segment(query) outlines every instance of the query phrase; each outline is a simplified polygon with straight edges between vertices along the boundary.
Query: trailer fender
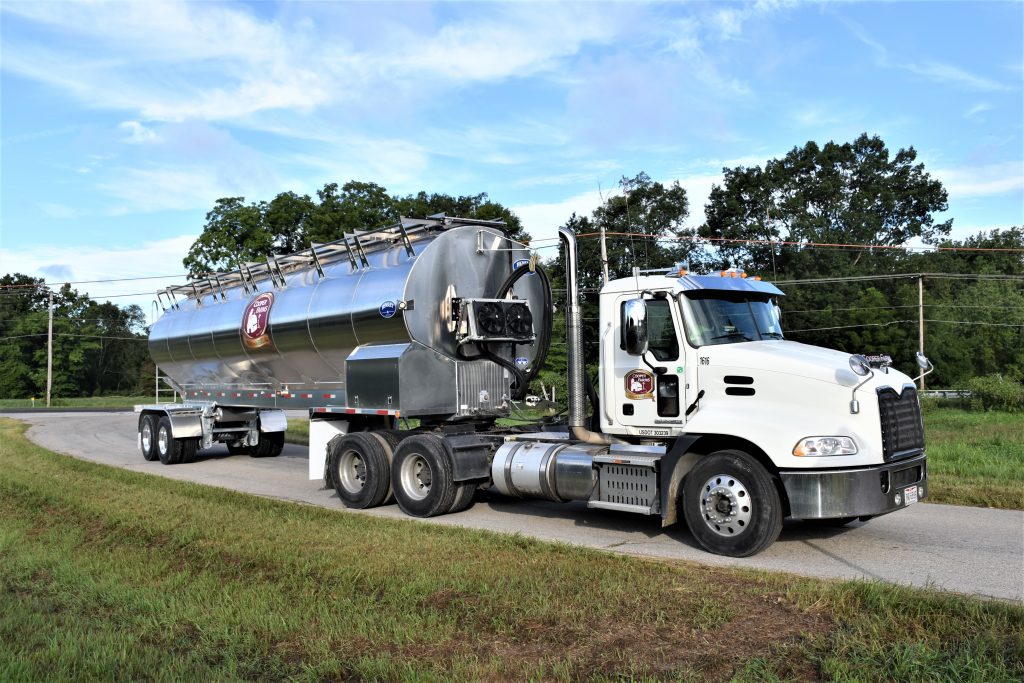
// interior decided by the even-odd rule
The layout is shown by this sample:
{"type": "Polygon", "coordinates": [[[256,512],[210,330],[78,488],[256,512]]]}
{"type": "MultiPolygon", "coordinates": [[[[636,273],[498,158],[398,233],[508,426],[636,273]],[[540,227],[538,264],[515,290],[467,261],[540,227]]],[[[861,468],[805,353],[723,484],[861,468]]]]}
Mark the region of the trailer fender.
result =
{"type": "Polygon", "coordinates": [[[701,456],[697,453],[690,452],[690,448],[700,439],[700,435],[685,435],[678,436],[669,451],[661,460],[661,471],[660,504],[663,527],[676,523],[679,519],[677,506],[683,478],[694,466],[701,456]]]}
{"type": "Polygon", "coordinates": [[[185,414],[177,413],[174,411],[166,411],[164,414],[170,419],[172,434],[175,439],[188,438],[203,438],[203,428],[201,415],[195,413],[185,414]]]}
{"type": "Polygon", "coordinates": [[[260,431],[265,433],[276,432],[284,432],[287,428],[287,418],[284,410],[261,410],[259,413],[260,431]]]}

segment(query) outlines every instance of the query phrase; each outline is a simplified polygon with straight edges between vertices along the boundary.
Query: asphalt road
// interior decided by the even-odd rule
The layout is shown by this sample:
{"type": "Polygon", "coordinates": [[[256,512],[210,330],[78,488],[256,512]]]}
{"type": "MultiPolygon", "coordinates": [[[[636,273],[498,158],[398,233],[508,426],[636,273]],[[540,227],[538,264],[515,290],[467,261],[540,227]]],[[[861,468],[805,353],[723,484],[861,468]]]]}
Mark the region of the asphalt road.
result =
{"type": "MultiPolygon", "coordinates": [[[[788,520],[778,542],[754,558],[735,559],[711,555],[698,548],[683,523],[663,530],[656,518],[586,508],[584,503],[562,504],[508,499],[493,492],[478,492],[476,505],[462,513],[414,522],[453,525],[511,533],[635,555],[686,560],[709,565],[729,565],[832,578],[871,578],[893,583],[923,586],[1020,602],[1024,600],[1024,512],[921,503],[883,517],[837,530],[814,528],[788,520]]],[[[228,455],[224,446],[200,452],[198,461],[188,465],[166,466],[143,459],[136,448],[136,414],[122,413],[59,413],[11,415],[33,425],[28,434],[33,441],[49,449],[103,464],[275,498],[345,510],[334,491],[323,489],[320,482],[308,480],[306,447],[287,445],[281,456],[270,460],[228,455]]],[[[357,513],[408,519],[395,505],[357,513]]]]}

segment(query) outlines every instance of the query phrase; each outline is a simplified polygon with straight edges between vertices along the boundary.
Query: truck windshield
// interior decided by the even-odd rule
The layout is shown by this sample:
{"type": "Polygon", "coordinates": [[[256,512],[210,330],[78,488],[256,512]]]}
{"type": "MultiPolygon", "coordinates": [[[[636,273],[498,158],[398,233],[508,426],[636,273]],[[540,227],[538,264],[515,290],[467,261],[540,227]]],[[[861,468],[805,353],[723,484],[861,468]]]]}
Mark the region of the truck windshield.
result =
{"type": "Polygon", "coordinates": [[[718,291],[687,292],[683,308],[687,335],[691,344],[696,347],[711,345],[754,341],[783,338],[781,327],[774,305],[768,297],[739,293],[729,293],[718,291]]]}

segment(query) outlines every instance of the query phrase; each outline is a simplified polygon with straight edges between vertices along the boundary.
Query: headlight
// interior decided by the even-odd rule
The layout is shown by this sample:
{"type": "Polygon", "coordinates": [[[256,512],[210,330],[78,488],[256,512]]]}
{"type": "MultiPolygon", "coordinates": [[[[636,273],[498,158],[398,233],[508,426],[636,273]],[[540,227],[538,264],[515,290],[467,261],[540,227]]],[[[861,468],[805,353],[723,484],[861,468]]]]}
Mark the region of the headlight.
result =
{"type": "Polygon", "coordinates": [[[793,449],[793,455],[803,457],[810,457],[844,455],[852,455],[858,453],[856,445],[852,438],[843,436],[813,436],[801,439],[793,449]]]}
{"type": "Polygon", "coordinates": [[[850,356],[849,364],[852,371],[859,376],[866,376],[870,373],[871,369],[869,362],[865,356],[858,354],[850,356]]]}

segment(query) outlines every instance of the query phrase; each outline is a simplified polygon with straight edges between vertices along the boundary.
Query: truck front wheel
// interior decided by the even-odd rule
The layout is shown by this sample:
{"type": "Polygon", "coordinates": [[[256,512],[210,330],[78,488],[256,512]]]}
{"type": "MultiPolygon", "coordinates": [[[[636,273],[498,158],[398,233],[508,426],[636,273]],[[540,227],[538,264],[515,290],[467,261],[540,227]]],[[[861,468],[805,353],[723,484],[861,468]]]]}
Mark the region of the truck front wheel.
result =
{"type": "Polygon", "coordinates": [[[774,542],[781,532],[783,517],[781,500],[770,475],[758,461],[746,453],[736,450],[722,450],[703,457],[687,475],[683,488],[683,508],[688,527],[697,541],[704,549],[717,554],[735,557],[746,557],[762,551],[774,542]]]}

